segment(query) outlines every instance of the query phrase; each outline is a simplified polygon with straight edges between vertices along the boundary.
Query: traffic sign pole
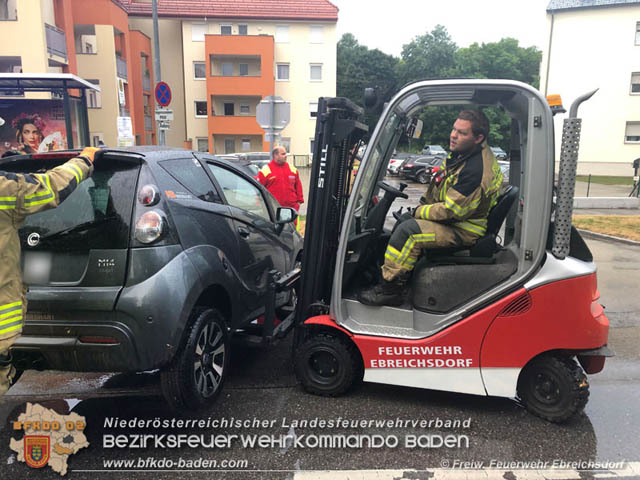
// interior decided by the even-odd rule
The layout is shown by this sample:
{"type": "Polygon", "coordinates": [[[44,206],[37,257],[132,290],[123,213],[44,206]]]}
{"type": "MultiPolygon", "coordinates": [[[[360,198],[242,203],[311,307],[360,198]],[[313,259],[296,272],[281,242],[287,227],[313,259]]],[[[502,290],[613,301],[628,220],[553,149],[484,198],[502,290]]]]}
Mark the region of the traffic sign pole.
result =
{"type": "Polygon", "coordinates": [[[270,151],[273,151],[275,140],[279,137],[279,133],[287,126],[290,120],[290,103],[277,96],[270,95],[264,98],[256,107],[256,121],[265,132],[265,139],[270,142],[270,151]]]}

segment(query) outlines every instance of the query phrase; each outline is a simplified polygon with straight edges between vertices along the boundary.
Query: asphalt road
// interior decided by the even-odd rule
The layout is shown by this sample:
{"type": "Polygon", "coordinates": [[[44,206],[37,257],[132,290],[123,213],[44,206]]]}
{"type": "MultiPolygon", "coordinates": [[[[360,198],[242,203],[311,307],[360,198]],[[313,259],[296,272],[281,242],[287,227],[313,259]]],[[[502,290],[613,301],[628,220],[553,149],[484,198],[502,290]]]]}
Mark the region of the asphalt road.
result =
{"type": "MultiPolygon", "coordinates": [[[[58,477],[49,468],[34,470],[17,461],[8,447],[10,437],[21,438],[11,427],[28,402],[39,403],[63,414],[71,410],[86,418],[89,446],[68,459],[70,478],[155,478],[160,475],[184,478],[341,478],[337,473],[324,477],[315,471],[337,470],[418,471],[402,478],[429,478],[423,470],[450,466],[457,462],[482,462],[485,468],[492,461],[512,466],[514,462],[555,462],[560,465],[581,461],[626,462],[640,461],[640,447],[637,440],[640,423],[636,408],[640,401],[640,300],[637,287],[640,282],[640,247],[588,240],[599,267],[599,288],[611,322],[610,344],[618,356],[608,360],[603,372],[590,377],[591,397],[584,414],[564,425],[553,425],[530,415],[514,401],[367,383],[341,398],[321,398],[303,393],[293,374],[288,341],[268,350],[234,346],[231,375],[218,402],[207,412],[174,414],[166,408],[160,394],[157,373],[129,375],[28,372],[0,401],[0,447],[5,455],[0,461],[2,478],[27,478],[58,477]],[[223,438],[238,435],[229,448],[102,448],[112,435],[163,434],[171,433],[214,434],[223,438]],[[104,423],[112,419],[201,419],[205,421],[238,420],[269,424],[176,429],[154,428],[117,428],[104,423]],[[376,435],[381,441],[399,443],[378,448],[339,447],[313,448],[299,439],[341,435],[376,435]],[[242,467],[205,472],[175,466],[168,472],[157,463],[162,457],[174,462],[203,459],[239,462],[242,467]],[[404,443],[425,435],[454,435],[458,443],[455,448],[406,447],[404,443]],[[335,421],[341,419],[367,423],[329,428],[316,425],[295,425],[294,421],[335,421]],[[152,473],[122,472],[131,467],[107,465],[103,461],[127,460],[144,470],[164,470],[152,473]],[[241,436],[267,435],[268,445],[242,447],[241,436]],[[416,420],[432,421],[431,428],[411,425],[416,420]],[[448,427],[437,420],[468,422],[448,427]],[[280,441],[282,435],[290,435],[289,440],[280,441]],[[375,421],[392,421],[378,426],[375,421]]],[[[355,477],[352,471],[349,478],[384,478],[388,477],[355,477]]],[[[510,478],[522,478],[514,473],[510,478]]]]}

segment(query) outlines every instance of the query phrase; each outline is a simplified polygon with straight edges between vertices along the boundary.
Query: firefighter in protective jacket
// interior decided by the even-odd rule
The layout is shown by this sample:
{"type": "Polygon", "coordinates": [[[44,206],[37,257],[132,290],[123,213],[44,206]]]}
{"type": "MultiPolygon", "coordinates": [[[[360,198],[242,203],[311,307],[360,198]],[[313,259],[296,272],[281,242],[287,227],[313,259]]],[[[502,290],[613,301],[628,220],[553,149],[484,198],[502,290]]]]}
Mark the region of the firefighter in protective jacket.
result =
{"type": "Polygon", "coordinates": [[[70,195],[79,183],[89,177],[93,170],[93,162],[99,149],[87,147],[76,157],[59,166],[42,173],[18,174],[0,171],[0,255],[3,259],[0,263],[0,395],[5,393],[11,385],[16,371],[11,363],[10,348],[19,337],[21,333],[26,312],[26,289],[23,285],[20,270],[21,253],[18,232],[26,216],[48,209],[56,207],[70,195]]]}
{"type": "Polygon", "coordinates": [[[450,154],[422,197],[411,218],[407,218],[396,227],[387,246],[381,279],[378,284],[359,293],[359,301],[369,305],[401,305],[404,301],[404,291],[410,275],[423,249],[427,249],[473,245],[486,231],[488,214],[497,201],[502,181],[502,174],[498,164],[486,141],[489,129],[489,121],[480,110],[462,110],[455,121],[450,137],[450,154]]]}

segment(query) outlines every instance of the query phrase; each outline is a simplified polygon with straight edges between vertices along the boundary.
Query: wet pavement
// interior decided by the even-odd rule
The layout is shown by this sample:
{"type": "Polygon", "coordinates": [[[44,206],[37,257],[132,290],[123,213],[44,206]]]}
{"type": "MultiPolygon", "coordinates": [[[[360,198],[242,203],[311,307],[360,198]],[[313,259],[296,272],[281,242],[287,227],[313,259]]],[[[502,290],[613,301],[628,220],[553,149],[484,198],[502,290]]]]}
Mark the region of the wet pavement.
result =
{"type": "MultiPolygon", "coordinates": [[[[505,462],[640,461],[640,446],[637,440],[640,423],[637,406],[640,402],[640,299],[637,294],[640,281],[640,247],[588,240],[599,268],[601,300],[611,321],[610,344],[617,356],[607,360],[604,371],[590,377],[591,397],[584,414],[563,425],[554,425],[532,416],[512,400],[371,384],[364,384],[340,398],[323,398],[305,394],[298,385],[292,370],[290,339],[270,350],[233,345],[231,374],[220,398],[208,412],[169,412],[160,394],[158,373],[131,374],[40,372],[29,371],[0,401],[0,441],[2,478],[58,478],[49,468],[37,470],[26,467],[8,448],[10,437],[20,438],[10,427],[29,402],[38,403],[63,414],[71,410],[87,418],[86,436],[91,445],[68,458],[69,478],[152,478],[172,476],[179,478],[293,478],[303,471],[325,470],[422,469],[446,467],[446,462],[505,462]],[[174,433],[239,437],[229,448],[155,448],[102,448],[112,435],[164,435],[174,433]],[[176,418],[217,422],[237,420],[269,424],[176,429],[158,428],[120,428],[108,424],[115,420],[170,420],[176,418]],[[293,443],[292,439],[313,438],[322,435],[375,435],[387,442],[397,439],[400,445],[371,448],[354,446],[315,448],[293,443]],[[185,468],[149,473],[140,472],[164,457],[174,462],[204,459],[235,462],[242,466],[206,472],[185,468]],[[406,448],[404,443],[416,435],[452,435],[460,442],[453,448],[406,448]],[[335,421],[339,419],[367,423],[337,427],[294,425],[294,421],[335,421]],[[276,443],[265,446],[242,447],[240,440],[263,434],[276,443]],[[432,421],[431,429],[410,424],[416,420],[432,421]],[[120,460],[134,462],[132,467],[106,463],[120,460]],[[436,422],[460,421],[460,425],[447,426],[436,422]],[[281,435],[290,435],[289,442],[277,443],[281,435]],[[377,425],[376,420],[392,424],[377,425]]],[[[585,473],[581,478],[599,478],[585,473]]]]}

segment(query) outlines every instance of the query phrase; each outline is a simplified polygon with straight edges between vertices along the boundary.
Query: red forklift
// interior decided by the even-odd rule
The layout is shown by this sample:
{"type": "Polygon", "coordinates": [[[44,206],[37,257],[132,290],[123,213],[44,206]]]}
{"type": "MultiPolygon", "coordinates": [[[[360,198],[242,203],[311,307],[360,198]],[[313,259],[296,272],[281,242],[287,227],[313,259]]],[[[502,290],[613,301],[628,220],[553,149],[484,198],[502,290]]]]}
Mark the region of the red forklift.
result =
{"type": "Polygon", "coordinates": [[[577,118],[577,107],[595,91],[576,99],[564,124],[559,173],[555,186],[553,113],[563,107],[553,106],[533,87],[514,80],[428,80],[407,85],[388,102],[372,134],[363,123],[364,109],[343,98],[323,98],[319,100],[301,276],[295,322],[294,357],[296,375],[306,391],[323,396],[340,396],[360,381],[516,399],[532,413],[551,422],[563,422],[582,411],[588,401],[589,387],[586,374],[602,371],[606,357],[614,354],[607,346],[609,323],[598,300],[596,269],[590,250],[571,223],[581,119],[577,118]],[[391,208],[398,197],[407,199],[406,184],[396,185],[383,181],[391,157],[403,135],[420,136],[420,115],[429,107],[485,108],[498,107],[511,119],[510,179],[489,215],[487,232],[471,248],[428,251],[415,266],[405,304],[399,307],[371,307],[358,302],[356,293],[376,280],[394,222],[402,213],[391,208]],[[367,146],[353,183],[352,178],[357,151],[366,138],[367,146]]]}

